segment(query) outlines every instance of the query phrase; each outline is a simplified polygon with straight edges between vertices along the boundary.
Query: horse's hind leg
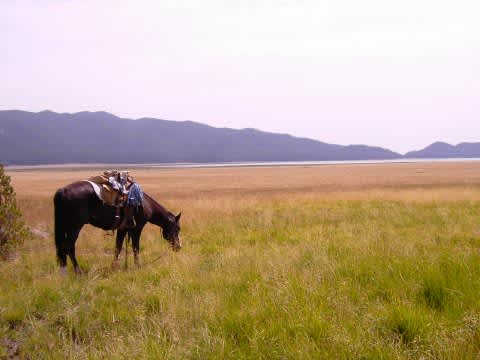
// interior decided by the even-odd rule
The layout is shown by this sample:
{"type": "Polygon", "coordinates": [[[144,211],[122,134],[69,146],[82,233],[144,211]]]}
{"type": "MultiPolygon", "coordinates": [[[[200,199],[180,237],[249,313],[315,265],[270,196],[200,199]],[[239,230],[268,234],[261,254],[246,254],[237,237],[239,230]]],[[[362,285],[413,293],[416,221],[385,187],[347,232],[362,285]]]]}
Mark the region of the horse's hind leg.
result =
{"type": "Polygon", "coordinates": [[[67,255],[66,251],[62,248],[58,248],[60,249],[57,249],[57,254],[58,262],[60,266],[60,272],[63,276],[64,275],[66,274],[67,260],[67,255]]]}
{"type": "Polygon", "coordinates": [[[66,234],[62,232],[57,229],[55,234],[56,246],[56,251],[58,263],[60,267],[60,274],[65,275],[66,275],[67,263],[67,256],[69,248],[67,241],[66,234]]]}
{"type": "Polygon", "coordinates": [[[82,272],[78,264],[75,253],[75,244],[79,234],[81,227],[80,228],[72,230],[67,233],[68,253],[69,256],[74,268],[75,273],[77,274],[81,274],[82,272]]]}

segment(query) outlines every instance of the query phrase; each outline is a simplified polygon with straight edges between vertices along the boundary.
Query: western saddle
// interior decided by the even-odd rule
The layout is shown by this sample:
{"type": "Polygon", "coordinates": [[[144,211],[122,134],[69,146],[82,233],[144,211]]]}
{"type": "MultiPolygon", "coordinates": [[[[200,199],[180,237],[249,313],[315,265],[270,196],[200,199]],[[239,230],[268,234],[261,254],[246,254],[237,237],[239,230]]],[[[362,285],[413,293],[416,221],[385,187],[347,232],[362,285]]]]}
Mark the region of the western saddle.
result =
{"type": "Polygon", "coordinates": [[[101,187],[101,194],[104,204],[115,207],[115,218],[112,229],[130,229],[136,226],[134,217],[135,207],[127,204],[129,189],[135,183],[128,171],[106,170],[103,174],[91,177],[88,180],[97,184],[101,187]],[[122,222],[121,211],[122,207],[124,215],[122,222]]]}

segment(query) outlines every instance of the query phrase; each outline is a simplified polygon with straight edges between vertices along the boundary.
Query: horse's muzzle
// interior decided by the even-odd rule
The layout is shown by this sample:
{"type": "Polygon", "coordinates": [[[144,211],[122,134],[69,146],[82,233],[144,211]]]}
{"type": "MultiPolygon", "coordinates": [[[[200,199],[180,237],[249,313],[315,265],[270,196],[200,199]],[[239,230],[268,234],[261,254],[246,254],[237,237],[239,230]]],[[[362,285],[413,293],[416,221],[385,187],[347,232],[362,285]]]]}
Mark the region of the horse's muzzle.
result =
{"type": "Polygon", "coordinates": [[[176,239],[171,245],[173,251],[178,252],[182,247],[182,243],[180,239],[176,239]]]}

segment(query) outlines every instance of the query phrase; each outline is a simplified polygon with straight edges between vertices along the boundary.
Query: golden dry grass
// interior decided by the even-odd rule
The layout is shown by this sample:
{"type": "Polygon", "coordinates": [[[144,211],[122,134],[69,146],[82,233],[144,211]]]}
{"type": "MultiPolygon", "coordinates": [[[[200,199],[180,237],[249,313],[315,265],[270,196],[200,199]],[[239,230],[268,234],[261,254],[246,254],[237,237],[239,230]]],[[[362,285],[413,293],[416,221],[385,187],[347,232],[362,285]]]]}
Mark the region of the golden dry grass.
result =
{"type": "MultiPolygon", "coordinates": [[[[198,169],[138,169],[134,171],[136,181],[140,183],[145,191],[168,206],[177,209],[195,209],[191,213],[204,209],[211,210],[240,206],[251,202],[274,199],[292,200],[301,199],[340,200],[381,199],[423,201],[446,200],[478,200],[480,195],[478,189],[480,182],[480,163],[471,162],[381,164],[263,167],[206,168],[198,169]]],[[[89,177],[98,170],[86,169],[66,171],[57,168],[53,170],[26,170],[9,172],[19,200],[28,221],[48,221],[49,213],[26,205],[29,201],[38,200],[42,202],[42,210],[46,200],[51,199],[55,190],[69,183],[89,177]]]]}

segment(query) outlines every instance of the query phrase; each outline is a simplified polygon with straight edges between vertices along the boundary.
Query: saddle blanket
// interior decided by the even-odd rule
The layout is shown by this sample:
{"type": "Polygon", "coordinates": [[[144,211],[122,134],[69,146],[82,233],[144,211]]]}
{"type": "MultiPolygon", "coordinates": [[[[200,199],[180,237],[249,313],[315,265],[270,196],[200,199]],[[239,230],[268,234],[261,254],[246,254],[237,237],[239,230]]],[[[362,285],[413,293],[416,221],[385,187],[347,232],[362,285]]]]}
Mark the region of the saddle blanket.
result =
{"type": "Polygon", "coordinates": [[[124,201],[120,201],[124,199],[118,199],[123,196],[118,192],[112,189],[108,185],[104,184],[99,184],[95,182],[88,180],[83,180],[90,184],[93,188],[98,198],[105,204],[112,206],[118,205],[123,206],[124,201]]]}
{"type": "Polygon", "coordinates": [[[88,180],[83,180],[91,184],[98,198],[103,201],[101,194],[101,189],[99,185],[98,184],[88,180]]]}

